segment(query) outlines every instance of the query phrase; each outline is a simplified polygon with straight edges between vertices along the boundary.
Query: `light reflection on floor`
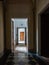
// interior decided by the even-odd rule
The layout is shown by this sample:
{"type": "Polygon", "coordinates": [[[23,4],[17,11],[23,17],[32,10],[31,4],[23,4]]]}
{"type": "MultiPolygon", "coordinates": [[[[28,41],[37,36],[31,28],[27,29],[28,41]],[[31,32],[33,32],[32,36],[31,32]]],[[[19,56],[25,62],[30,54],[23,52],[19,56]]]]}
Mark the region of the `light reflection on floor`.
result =
{"type": "Polygon", "coordinates": [[[28,51],[27,47],[23,46],[17,46],[15,49],[15,51],[22,52],[28,52],[28,51]]]}

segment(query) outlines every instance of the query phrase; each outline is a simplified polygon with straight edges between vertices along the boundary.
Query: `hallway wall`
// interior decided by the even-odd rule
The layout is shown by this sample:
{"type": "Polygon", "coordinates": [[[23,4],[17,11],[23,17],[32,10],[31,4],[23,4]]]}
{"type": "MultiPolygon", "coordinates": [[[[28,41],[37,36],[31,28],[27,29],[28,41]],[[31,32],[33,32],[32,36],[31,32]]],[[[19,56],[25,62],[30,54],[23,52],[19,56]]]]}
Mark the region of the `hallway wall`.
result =
{"type": "Polygon", "coordinates": [[[10,38],[11,34],[11,31],[10,26],[11,28],[11,24],[10,21],[11,23],[11,18],[28,18],[29,23],[28,21],[29,28],[28,26],[29,32],[28,36],[29,34],[29,42],[28,40],[29,44],[29,49],[35,49],[34,46],[33,33],[34,32],[33,29],[33,22],[34,24],[33,19],[33,10],[32,12],[33,5],[31,0],[20,0],[22,1],[18,0],[8,0],[6,6],[7,6],[6,9],[6,38],[7,48],[9,49],[11,46],[10,42],[11,44],[11,36],[10,38]]]}
{"type": "Polygon", "coordinates": [[[39,14],[43,12],[41,11],[44,11],[46,6],[49,4],[49,0],[36,0],[36,46],[37,44],[36,48],[39,48],[35,51],[37,51],[37,53],[41,54],[40,50],[41,52],[41,39],[40,32],[41,34],[40,27],[40,18],[39,14]]]}
{"type": "Polygon", "coordinates": [[[0,2],[0,58],[3,54],[4,48],[4,34],[3,23],[3,6],[1,0],[0,2]]]}

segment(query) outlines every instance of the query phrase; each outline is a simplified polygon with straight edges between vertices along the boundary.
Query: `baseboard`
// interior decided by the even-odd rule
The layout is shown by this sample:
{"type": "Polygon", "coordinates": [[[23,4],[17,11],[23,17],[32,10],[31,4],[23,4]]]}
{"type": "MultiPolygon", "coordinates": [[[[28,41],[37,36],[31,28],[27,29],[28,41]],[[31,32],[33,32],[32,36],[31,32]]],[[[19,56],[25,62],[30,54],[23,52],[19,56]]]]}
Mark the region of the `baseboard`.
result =
{"type": "Polygon", "coordinates": [[[33,49],[29,49],[27,50],[31,53],[35,53],[37,52],[33,49]]]}
{"type": "Polygon", "coordinates": [[[44,62],[49,62],[49,58],[43,56],[39,56],[44,60],[46,61],[44,62]]]}

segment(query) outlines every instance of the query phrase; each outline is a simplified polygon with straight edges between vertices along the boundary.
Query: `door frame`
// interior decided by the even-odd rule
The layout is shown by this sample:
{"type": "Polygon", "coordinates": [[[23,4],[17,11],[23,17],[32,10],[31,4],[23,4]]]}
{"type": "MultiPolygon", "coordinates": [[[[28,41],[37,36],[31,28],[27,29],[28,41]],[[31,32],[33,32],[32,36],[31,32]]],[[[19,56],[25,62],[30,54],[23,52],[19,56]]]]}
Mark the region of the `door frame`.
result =
{"type": "MultiPolygon", "coordinates": [[[[27,42],[27,51],[28,51],[28,44],[29,42],[28,42],[28,28],[29,26],[28,25],[29,23],[28,22],[29,22],[29,19],[27,17],[26,18],[11,18],[11,21],[15,22],[15,19],[27,19],[27,29],[26,29],[27,31],[26,32],[27,32],[27,41],[26,42],[27,42]]],[[[12,51],[12,43],[11,43],[11,51],[12,51]]],[[[14,52],[15,52],[15,44],[14,44],[14,52]]],[[[15,24],[14,24],[14,28],[15,28],[15,24]]],[[[14,42],[14,43],[16,43],[14,42]]],[[[15,40],[14,40],[15,41],[15,40]]]]}
{"type": "MultiPolygon", "coordinates": [[[[13,34],[13,44],[12,42],[12,22],[13,24],[13,28],[14,26],[14,22],[11,18],[11,52],[14,52],[14,33],[13,34]]],[[[14,32],[14,29],[13,31],[14,32]]]]}
{"type": "Polygon", "coordinates": [[[27,45],[26,38],[26,27],[17,27],[17,46],[18,44],[18,29],[25,29],[25,45],[27,45]]]}

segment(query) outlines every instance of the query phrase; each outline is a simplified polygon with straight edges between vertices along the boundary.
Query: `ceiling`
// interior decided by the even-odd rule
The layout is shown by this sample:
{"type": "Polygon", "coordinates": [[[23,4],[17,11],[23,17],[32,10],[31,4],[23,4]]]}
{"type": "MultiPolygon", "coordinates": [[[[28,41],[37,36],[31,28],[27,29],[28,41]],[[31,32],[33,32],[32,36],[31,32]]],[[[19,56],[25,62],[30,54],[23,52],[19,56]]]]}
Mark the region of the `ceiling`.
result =
{"type": "Polygon", "coordinates": [[[0,0],[0,1],[4,1],[2,0],[0,0]]]}
{"type": "Polygon", "coordinates": [[[13,2],[19,3],[23,3],[21,2],[27,3],[31,3],[32,2],[34,8],[35,1],[37,0],[0,0],[1,1],[8,2],[12,2],[15,3],[13,2]]]}
{"type": "MultiPolygon", "coordinates": [[[[0,1],[4,1],[5,0],[0,0],[0,1]]],[[[35,0],[32,0],[33,3],[35,0]]]]}

